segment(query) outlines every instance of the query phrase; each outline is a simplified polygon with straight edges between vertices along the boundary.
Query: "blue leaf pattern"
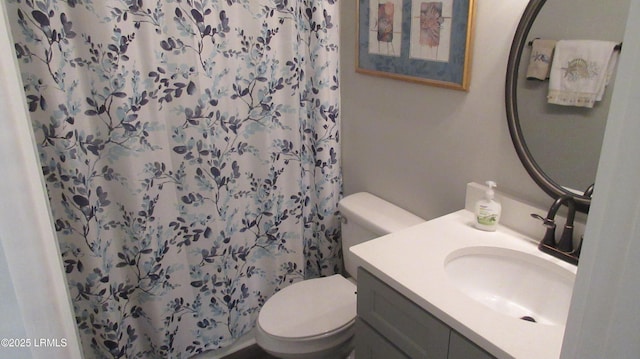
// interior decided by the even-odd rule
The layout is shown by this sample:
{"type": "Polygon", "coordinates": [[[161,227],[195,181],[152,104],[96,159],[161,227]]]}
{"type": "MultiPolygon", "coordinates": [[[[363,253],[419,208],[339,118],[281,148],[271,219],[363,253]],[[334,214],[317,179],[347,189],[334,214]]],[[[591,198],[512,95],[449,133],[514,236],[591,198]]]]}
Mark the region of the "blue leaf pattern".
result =
{"type": "Polygon", "coordinates": [[[85,355],[91,358],[184,358],[229,344],[253,327],[260,307],[273,293],[296,281],[341,271],[340,231],[336,213],[341,190],[339,139],[339,105],[337,4],[335,0],[225,0],[102,1],[84,0],[8,0],[15,50],[21,68],[27,104],[30,111],[62,257],[85,355]]]}

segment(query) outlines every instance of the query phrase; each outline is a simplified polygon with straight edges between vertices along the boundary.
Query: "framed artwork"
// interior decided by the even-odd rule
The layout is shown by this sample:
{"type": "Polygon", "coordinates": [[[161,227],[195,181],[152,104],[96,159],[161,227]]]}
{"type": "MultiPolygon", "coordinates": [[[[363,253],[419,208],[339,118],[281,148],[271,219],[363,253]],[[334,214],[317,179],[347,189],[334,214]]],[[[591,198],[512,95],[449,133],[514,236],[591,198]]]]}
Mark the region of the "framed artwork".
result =
{"type": "Polygon", "coordinates": [[[474,0],[357,0],[357,32],[356,71],[361,73],[398,79],[467,91],[469,87],[474,13],[475,9],[474,0]]]}

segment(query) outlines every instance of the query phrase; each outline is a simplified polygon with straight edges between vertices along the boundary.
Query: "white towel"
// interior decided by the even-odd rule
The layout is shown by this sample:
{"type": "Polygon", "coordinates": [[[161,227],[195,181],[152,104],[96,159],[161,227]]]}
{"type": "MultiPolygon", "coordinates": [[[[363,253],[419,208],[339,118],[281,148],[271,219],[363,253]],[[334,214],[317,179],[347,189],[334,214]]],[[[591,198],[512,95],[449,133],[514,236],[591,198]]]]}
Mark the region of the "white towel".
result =
{"type": "Polygon", "coordinates": [[[537,39],[533,39],[532,44],[531,53],[526,75],[526,79],[535,79],[545,81],[549,76],[554,48],[557,40],[537,39]]]}
{"type": "Polygon", "coordinates": [[[616,43],[607,41],[581,40],[560,40],[556,44],[550,75],[548,102],[554,104],[592,108],[595,102],[601,100],[606,86],[613,72],[618,54],[614,51],[616,43]]]}

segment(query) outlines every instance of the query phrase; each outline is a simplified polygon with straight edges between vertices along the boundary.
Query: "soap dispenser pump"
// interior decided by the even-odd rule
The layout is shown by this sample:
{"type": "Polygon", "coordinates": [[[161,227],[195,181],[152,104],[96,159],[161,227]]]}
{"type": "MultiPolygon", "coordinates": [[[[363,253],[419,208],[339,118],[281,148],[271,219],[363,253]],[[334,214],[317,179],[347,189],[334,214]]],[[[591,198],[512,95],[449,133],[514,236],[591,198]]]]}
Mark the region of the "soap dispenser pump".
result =
{"type": "Polygon", "coordinates": [[[501,204],[494,199],[495,195],[494,188],[498,185],[493,181],[487,181],[486,184],[488,188],[485,192],[485,197],[476,203],[475,212],[475,224],[476,228],[486,231],[496,231],[500,218],[501,212],[501,204]]]}

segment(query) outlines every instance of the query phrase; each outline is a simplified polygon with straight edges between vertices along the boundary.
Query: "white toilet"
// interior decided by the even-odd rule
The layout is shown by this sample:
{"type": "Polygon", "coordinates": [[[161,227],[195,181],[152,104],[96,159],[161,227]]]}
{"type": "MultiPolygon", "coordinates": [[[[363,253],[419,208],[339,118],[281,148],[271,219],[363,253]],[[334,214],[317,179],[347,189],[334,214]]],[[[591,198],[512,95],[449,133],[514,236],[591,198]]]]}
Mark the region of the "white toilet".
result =
{"type": "Polygon", "coordinates": [[[256,326],[255,335],[257,344],[271,355],[281,358],[312,359],[326,359],[346,358],[353,350],[354,325],[356,316],[356,288],[355,281],[357,268],[348,249],[352,246],[401,229],[424,222],[424,220],[392,204],[365,192],[347,196],[340,201],[339,207],[342,218],[342,245],[346,272],[353,277],[348,279],[338,274],[332,276],[301,281],[287,287],[277,293],[268,300],[260,311],[256,326]]]}

